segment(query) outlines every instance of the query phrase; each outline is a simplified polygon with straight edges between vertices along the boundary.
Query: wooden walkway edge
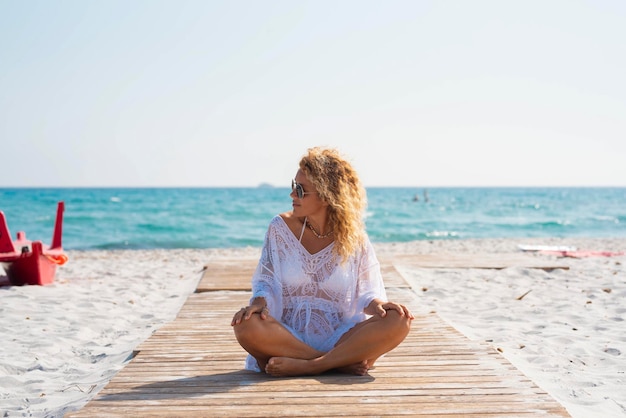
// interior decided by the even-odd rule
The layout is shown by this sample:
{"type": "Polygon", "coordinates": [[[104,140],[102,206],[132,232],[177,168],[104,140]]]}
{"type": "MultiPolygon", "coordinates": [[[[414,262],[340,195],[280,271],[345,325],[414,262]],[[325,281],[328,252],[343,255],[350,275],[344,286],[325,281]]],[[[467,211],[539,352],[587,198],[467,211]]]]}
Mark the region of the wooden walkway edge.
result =
{"type": "MultiPolygon", "coordinates": [[[[342,416],[361,417],[383,416],[454,417],[569,416],[565,409],[512,365],[488,344],[469,340],[434,314],[417,317],[409,335],[400,346],[379,360],[369,376],[350,376],[335,374],[297,378],[276,378],[243,370],[245,354],[235,340],[230,323],[233,313],[249,301],[250,277],[257,260],[217,260],[209,263],[195,293],[190,296],[175,320],[164,326],[138,347],[134,359],[110,381],[108,385],[79,411],[67,413],[65,417],[258,417],[297,416],[320,417],[342,416]]],[[[396,269],[397,263],[414,265],[401,258],[381,260],[389,298],[405,303],[417,311],[415,295],[396,269]]]]}

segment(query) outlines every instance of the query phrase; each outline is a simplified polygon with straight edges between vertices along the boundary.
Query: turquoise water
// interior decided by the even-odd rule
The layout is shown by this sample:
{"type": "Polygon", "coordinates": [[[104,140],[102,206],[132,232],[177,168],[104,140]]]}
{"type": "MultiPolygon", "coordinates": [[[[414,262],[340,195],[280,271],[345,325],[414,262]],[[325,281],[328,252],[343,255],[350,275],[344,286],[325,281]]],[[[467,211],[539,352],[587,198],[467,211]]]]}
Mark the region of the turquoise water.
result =
{"type": "MultiPolygon", "coordinates": [[[[11,235],[15,238],[17,231],[25,231],[28,239],[50,243],[56,211],[56,201],[65,200],[63,245],[67,249],[221,248],[260,246],[268,223],[273,215],[291,209],[290,188],[156,188],[134,189],[128,188],[0,189],[0,208],[6,216],[11,235]]],[[[424,190],[413,188],[369,188],[368,194],[369,203],[366,222],[369,234],[373,242],[399,242],[432,239],[554,237],[626,237],[626,188],[428,188],[428,202],[424,197],[424,190]]]]}

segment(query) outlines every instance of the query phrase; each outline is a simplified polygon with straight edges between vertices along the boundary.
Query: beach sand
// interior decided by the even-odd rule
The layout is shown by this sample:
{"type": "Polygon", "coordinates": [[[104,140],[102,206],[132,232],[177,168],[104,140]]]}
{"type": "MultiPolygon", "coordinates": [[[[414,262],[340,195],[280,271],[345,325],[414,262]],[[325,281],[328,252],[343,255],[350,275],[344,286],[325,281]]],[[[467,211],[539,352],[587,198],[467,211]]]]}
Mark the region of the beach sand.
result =
{"type": "MultiPolygon", "coordinates": [[[[173,319],[200,279],[204,264],[211,260],[258,257],[259,248],[217,250],[69,251],[70,261],[58,269],[55,283],[47,286],[0,287],[0,304],[2,348],[0,354],[0,416],[60,417],[67,412],[79,409],[100,390],[132,357],[133,349],[163,324],[173,319]]],[[[537,259],[569,266],[569,270],[557,269],[550,271],[531,268],[513,267],[500,270],[457,268],[420,268],[406,264],[396,266],[418,295],[418,313],[435,312],[470,339],[489,342],[513,364],[558,401],[575,417],[626,417],[626,257],[559,258],[555,255],[532,253],[537,259]]],[[[565,245],[587,250],[626,251],[626,239],[494,239],[489,240],[425,241],[374,245],[381,258],[400,254],[476,255],[519,254],[518,244],[565,245]]]]}

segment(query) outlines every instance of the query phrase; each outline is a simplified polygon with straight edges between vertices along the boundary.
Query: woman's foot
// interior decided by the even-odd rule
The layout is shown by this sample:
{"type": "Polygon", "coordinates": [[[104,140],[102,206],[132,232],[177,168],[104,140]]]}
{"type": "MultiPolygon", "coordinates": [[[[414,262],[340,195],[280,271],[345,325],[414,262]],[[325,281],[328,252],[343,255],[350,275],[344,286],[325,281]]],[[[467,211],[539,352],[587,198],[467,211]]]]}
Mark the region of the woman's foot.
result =
{"type": "Polygon", "coordinates": [[[321,373],[320,371],[316,371],[312,366],[313,365],[311,360],[307,360],[284,357],[271,357],[267,363],[265,368],[265,372],[270,375],[276,377],[296,376],[311,375],[315,375],[321,373]]]}
{"type": "Polygon", "coordinates": [[[367,375],[370,368],[367,361],[364,361],[350,365],[342,367],[335,369],[340,373],[362,376],[367,375]]]}
{"type": "MultiPolygon", "coordinates": [[[[265,372],[270,375],[276,377],[294,376],[317,375],[327,371],[319,368],[316,359],[310,360],[299,359],[284,357],[272,357],[267,363],[265,367],[265,372]]],[[[362,376],[366,375],[370,369],[369,362],[365,360],[364,361],[335,369],[339,373],[362,376]]]]}

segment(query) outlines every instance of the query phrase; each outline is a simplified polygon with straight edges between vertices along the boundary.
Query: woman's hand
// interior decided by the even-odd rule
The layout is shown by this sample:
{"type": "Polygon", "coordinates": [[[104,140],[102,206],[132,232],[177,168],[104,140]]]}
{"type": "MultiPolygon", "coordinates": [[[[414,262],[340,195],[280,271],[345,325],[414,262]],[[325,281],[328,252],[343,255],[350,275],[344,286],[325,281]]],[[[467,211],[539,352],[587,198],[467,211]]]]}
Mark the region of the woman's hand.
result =
{"type": "Polygon", "coordinates": [[[261,319],[265,320],[269,316],[269,311],[267,307],[264,303],[256,303],[247,307],[243,307],[238,311],[235,314],[231,323],[232,326],[236,325],[240,323],[244,320],[248,320],[254,314],[259,312],[261,319]]]}
{"type": "Polygon", "coordinates": [[[394,310],[398,312],[401,316],[405,316],[411,319],[414,319],[414,316],[406,306],[398,303],[392,302],[383,302],[379,300],[375,299],[370,304],[366,310],[366,313],[374,315],[374,313],[384,318],[387,314],[387,311],[394,310]]]}

